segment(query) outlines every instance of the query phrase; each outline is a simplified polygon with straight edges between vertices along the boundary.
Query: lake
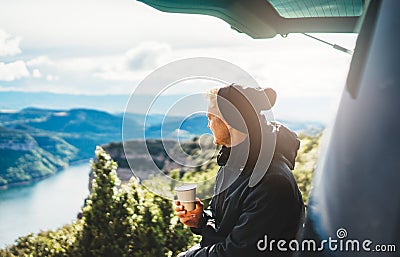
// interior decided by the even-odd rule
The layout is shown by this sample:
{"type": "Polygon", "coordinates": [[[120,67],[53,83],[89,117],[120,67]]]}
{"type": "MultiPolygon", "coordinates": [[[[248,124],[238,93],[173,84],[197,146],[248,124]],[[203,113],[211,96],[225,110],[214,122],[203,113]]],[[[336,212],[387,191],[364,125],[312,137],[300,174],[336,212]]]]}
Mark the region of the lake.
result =
{"type": "Polygon", "coordinates": [[[2,248],[7,244],[11,244],[14,240],[31,232],[36,233],[42,230],[55,229],[65,224],[71,223],[76,217],[89,193],[88,188],[88,181],[90,168],[89,161],[84,164],[78,164],[70,167],[50,177],[38,182],[29,185],[13,187],[5,190],[0,190],[0,248],[2,248]]]}

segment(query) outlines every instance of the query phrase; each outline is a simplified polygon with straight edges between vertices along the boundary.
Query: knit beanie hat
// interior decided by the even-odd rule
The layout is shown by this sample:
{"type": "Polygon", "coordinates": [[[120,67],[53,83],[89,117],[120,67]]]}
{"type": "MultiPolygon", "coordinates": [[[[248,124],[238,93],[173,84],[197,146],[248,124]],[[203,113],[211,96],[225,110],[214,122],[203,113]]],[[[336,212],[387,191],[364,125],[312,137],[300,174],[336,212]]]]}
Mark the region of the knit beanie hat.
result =
{"type": "Polygon", "coordinates": [[[259,127],[261,111],[268,110],[274,106],[277,96],[275,91],[271,88],[260,88],[244,87],[240,85],[232,84],[232,85],[220,88],[218,92],[217,102],[218,108],[222,116],[227,123],[234,128],[244,133],[248,133],[253,129],[251,128],[259,127]]]}

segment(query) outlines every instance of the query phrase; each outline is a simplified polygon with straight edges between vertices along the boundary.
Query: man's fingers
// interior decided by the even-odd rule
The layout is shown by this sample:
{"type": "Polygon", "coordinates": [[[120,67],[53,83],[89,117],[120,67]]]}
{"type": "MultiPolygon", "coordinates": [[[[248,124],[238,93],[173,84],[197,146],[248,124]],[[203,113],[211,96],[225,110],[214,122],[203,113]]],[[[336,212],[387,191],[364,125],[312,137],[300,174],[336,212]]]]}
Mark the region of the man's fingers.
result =
{"type": "Polygon", "coordinates": [[[204,206],[204,204],[200,199],[196,197],[196,205],[204,206]]]}
{"type": "Polygon", "coordinates": [[[196,209],[203,209],[204,205],[200,200],[198,202],[196,199],[196,209]]]}
{"type": "Polygon", "coordinates": [[[176,214],[178,217],[184,217],[187,213],[187,211],[185,210],[181,211],[177,211],[176,214]]]}
{"type": "Polygon", "coordinates": [[[182,205],[175,207],[175,211],[177,212],[182,211],[184,210],[184,206],[180,206],[182,205]]]}
{"type": "Polygon", "coordinates": [[[180,221],[185,224],[185,223],[189,223],[188,222],[193,220],[196,216],[197,215],[186,215],[182,217],[181,216],[180,221]]]}
{"type": "Polygon", "coordinates": [[[191,211],[187,211],[183,205],[178,201],[175,201],[176,207],[175,205],[174,211],[175,209],[175,215],[179,217],[181,222],[186,225],[189,225],[190,221],[194,218],[196,218],[197,214],[199,211],[199,209],[203,210],[202,209],[204,205],[199,198],[196,198],[196,209],[195,209],[191,211]]]}

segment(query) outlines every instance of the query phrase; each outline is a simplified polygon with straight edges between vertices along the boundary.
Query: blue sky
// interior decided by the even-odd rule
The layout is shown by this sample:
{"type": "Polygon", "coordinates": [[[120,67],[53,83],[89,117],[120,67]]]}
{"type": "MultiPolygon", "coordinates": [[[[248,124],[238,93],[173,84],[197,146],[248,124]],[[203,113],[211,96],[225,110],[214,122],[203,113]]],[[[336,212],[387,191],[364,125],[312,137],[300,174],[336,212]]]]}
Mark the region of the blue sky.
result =
{"type": "MultiPolygon", "coordinates": [[[[213,17],[197,15],[173,14],[163,13],[134,0],[105,1],[47,0],[36,1],[22,0],[1,0],[0,5],[0,93],[9,91],[28,92],[49,92],[63,94],[92,95],[129,95],[142,80],[155,69],[172,61],[192,57],[208,57],[219,58],[238,65],[252,75],[261,86],[272,87],[278,92],[278,99],[309,98],[327,98],[335,99],[343,89],[351,57],[316,41],[299,34],[289,35],[286,39],[279,36],[272,39],[256,40],[230,29],[229,25],[213,17]]],[[[344,34],[316,35],[321,38],[354,49],[356,34],[344,34]]],[[[177,88],[174,92],[180,92],[183,88],[177,88]]]]}

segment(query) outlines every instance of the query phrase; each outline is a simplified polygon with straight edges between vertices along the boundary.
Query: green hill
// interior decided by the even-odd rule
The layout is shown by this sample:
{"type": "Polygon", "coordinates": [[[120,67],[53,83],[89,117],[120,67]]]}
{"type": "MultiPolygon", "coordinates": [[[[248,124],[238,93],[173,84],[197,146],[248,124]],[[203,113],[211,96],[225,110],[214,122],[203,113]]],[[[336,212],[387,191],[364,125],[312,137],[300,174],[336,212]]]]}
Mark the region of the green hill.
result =
{"type": "MultiPolygon", "coordinates": [[[[95,147],[112,141],[121,141],[122,118],[102,111],[83,109],[61,110],[51,110],[32,108],[27,108],[18,112],[0,113],[0,186],[30,181],[48,176],[72,162],[92,158],[95,147]]],[[[138,138],[141,128],[135,120],[125,119],[131,128],[129,136],[138,138]]]]}
{"type": "Polygon", "coordinates": [[[0,127],[0,186],[4,186],[8,184],[26,182],[44,177],[52,174],[58,170],[68,165],[69,161],[76,157],[77,152],[77,148],[69,144],[64,140],[58,137],[37,133],[31,135],[21,131],[3,128],[0,127]]]}

